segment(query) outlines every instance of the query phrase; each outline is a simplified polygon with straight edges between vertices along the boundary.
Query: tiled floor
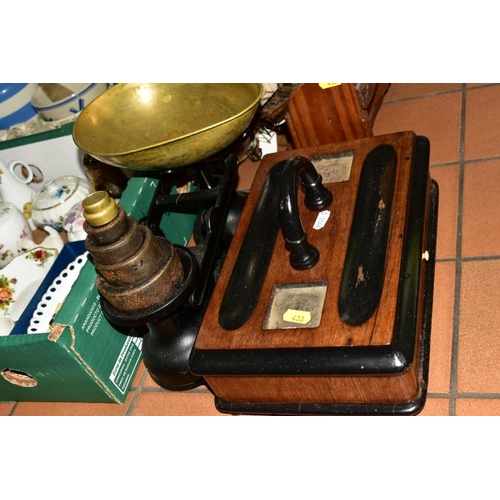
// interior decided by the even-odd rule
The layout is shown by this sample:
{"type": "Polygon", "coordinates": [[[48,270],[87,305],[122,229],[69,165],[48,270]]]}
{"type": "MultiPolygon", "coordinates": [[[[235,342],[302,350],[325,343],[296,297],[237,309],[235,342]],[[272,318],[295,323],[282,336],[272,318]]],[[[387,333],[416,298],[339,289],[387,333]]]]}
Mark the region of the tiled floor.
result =
{"type": "MultiPolygon", "coordinates": [[[[440,193],[438,236],[428,398],[421,415],[500,415],[500,277],[500,84],[393,84],[389,90],[375,122],[374,135],[409,130],[428,137],[431,143],[431,175],[439,183],[440,193]]],[[[17,403],[0,403],[0,415],[221,415],[214,407],[213,397],[208,388],[202,387],[183,393],[169,392],[158,387],[142,365],[125,404],[17,403]]]]}

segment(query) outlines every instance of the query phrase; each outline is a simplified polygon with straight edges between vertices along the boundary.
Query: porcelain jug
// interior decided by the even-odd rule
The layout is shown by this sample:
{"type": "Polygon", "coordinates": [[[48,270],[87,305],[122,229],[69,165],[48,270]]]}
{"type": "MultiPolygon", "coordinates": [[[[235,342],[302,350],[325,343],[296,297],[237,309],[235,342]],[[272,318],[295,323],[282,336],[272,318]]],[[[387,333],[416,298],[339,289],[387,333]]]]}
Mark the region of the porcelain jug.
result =
{"type": "Polygon", "coordinates": [[[23,215],[21,211],[16,208],[12,203],[0,202],[0,269],[4,267],[16,256],[20,253],[18,242],[21,240],[33,240],[33,235],[27,220],[23,215]]]}
{"type": "Polygon", "coordinates": [[[33,180],[33,172],[29,169],[27,177],[16,175],[14,168],[16,162],[11,162],[8,168],[0,159],[0,201],[11,203],[23,213],[28,220],[31,216],[31,205],[37,190],[28,185],[33,180]]]}

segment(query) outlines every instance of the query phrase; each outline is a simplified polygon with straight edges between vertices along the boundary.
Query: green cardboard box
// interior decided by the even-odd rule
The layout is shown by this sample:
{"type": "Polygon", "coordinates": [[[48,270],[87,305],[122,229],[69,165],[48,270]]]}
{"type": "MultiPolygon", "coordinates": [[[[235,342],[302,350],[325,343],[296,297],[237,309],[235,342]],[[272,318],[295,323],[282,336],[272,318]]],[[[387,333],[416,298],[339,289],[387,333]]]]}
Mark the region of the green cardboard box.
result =
{"type": "MultiPolygon", "coordinates": [[[[75,144],[72,137],[74,123],[70,123],[58,128],[0,142],[0,159],[6,166],[16,159],[38,167],[44,176],[44,182],[65,175],[74,175],[85,178],[85,172],[82,165],[82,161],[84,154],[75,144]]],[[[31,186],[35,188],[41,188],[42,184],[31,186]]]]}
{"type": "MultiPolygon", "coordinates": [[[[91,260],[87,260],[64,303],[54,319],[51,331],[46,333],[28,334],[24,331],[16,331],[28,324],[34,309],[32,299],[10,336],[0,338],[0,401],[55,401],[88,402],[124,402],[140,362],[142,340],[111,324],[101,312],[99,294],[95,285],[97,274],[91,260]]],[[[152,177],[132,176],[120,201],[128,214],[137,219],[146,216],[159,180],[152,177]]],[[[174,243],[186,245],[191,236],[196,215],[189,213],[167,213],[162,216],[160,226],[166,237],[174,243]]],[[[73,248],[67,243],[54,266],[67,248],[73,248]]]]}

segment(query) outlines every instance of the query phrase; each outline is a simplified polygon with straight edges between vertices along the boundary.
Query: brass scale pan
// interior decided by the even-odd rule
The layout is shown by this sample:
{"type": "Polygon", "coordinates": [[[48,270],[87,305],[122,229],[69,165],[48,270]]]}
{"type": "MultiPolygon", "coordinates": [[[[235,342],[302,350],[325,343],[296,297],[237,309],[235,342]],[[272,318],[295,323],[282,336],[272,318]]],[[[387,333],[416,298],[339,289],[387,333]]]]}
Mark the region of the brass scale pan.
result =
{"type": "Polygon", "coordinates": [[[171,169],[190,165],[210,157],[228,146],[240,136],[249,125],[258,108],[262,94],[262,85],[257,83],[247,84],[233,83],[229,84],[203,83],[182,84],[148,83],[122,83],[111,87],[86,106],[77,118],[73,130],[73,140],[79,148],[93,157],[107,164],[133,170],[156,170],[171,169]]]}

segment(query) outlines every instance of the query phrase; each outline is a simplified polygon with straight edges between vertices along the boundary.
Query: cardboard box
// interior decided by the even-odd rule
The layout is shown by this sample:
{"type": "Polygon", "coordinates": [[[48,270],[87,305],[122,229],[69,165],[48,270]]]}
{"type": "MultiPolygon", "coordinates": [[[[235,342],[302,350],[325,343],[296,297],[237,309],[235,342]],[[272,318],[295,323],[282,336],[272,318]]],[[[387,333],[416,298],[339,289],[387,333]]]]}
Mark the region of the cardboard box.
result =
{"type": "MultiPolygon", "coordinates": [[[[86,402],[124,402],[140,362],[142,339],[128,335],[129,331],[112,325],[101,312],[100,297],[95,285],[97,274],[90,258],[84,265],[69,294],[54,319],[51,331],[46,333],[27,334],[27,329],[39,296],[45,292],[42,285],[9,336],[0,338],[0,401],[51,401],[86,402]]],[[[147,215],[158,184],[157,178],[135,176],[130,179],[120,201],[127,213],[138,220],[147,215]]],[[[191,235],[196,214],[168,213],[162,216],[160,227],[166,236],[174,243],[186,245],[191,235]]],[[[85,250],[80,241],[80,247],[74,244],[67,244],[54,264],[62,268],[85,250]]],[[[49,287],[53,280],[48,281],[49,287]]]]}
{"type": "MultiPolygon", "coordinates": [[[[27,136],[0,142],[0,159],[6,165],[15,160],[23,161],[40,169],[44,177],[44,182],[65,175],[73,175],[86,178],[82,165],[82,161],[84,154],[75,144],[72,137],[73,122],[56,129],[37,133],[27,136]]],[[[40,189],[44,184],[39,184],[40,189]]]]}

